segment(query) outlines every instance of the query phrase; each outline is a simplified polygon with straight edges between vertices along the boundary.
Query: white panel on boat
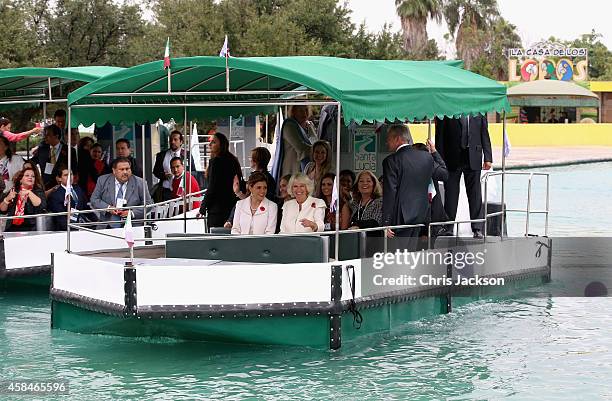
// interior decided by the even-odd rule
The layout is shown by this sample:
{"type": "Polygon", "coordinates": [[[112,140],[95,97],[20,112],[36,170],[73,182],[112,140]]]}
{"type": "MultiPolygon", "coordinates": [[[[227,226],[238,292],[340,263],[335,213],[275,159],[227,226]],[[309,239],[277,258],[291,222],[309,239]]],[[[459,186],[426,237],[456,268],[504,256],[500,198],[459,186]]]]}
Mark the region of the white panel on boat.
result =
{"type": "Polygon", "coordinates": [[[125,301],[124,276],[124,269],[123,265],[109,262],[88,257],[80,256],[63,252],[54,253],[53,283],[52,284],[53,288],[108,302],[124,305],[125,301]]]}
{"type": "Polygon", "coordinates": [[[148,265],[136,267],[137,299],[138,305],[220,305],[271,303],[310,302],[329,302],[331,298],[331,264],[259,264],[255,265],[233,264],[215,264],[207,266],[199,261],[201,266],[170,265],[162,266],[148,265]]]}

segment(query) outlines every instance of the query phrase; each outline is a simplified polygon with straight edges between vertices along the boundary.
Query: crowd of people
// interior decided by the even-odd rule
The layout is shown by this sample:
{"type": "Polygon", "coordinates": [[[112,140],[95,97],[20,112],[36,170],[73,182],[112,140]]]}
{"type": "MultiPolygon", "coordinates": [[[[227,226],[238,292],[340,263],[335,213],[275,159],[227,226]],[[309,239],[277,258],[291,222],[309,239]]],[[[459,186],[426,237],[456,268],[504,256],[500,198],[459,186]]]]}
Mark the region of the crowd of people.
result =
{"type": "MultiPolygon", "coordinates": [[[[456,119],[447,118],[436,120],[436,143],[414,144],[406,124],[393,124],[387,127],[386,144],[390,154],[383,162],[383,175],[379,178],[371,171],[342,170],[336,180],[334,155],[329,133],[314,127],[308,106],[292,106],[280,131],[273,172],[267,171],[272,157],[267,147],[257,147],[251,151],[251,174],[244,178],[239,160],[230,151],[230,142],[224,134],[215,131],[209,144],[210,159],[203,182],[187,172],[183,161],[192,162],[183,145],[183,134],[179,131],[170,132],[168,150],[157,153],[152,173],[159,181],[149,193],[141,169],[132,155],[129,141],[121,138],[115,142],[115,159],[108,165],[104,158],[102,146],[89,137],[79,138],[78,130],[72,129],[70,145],[65,143],[66,129],[60,110],[53,125],[19,134],[10,133],[10,120],[0,119],[0,169],[3,175],[0,213],[15,217],[6,221],[5,231],[26,231],[36,229],[36,221],[22,217],[40,213],[66,211],[66,191],[70,191],[71,208],[77,210],[104,209],[96,215],[75,214],[72,221],[99,220],[99,227],[120,227],[129,207],[148,205],[155,201],[175,199],[207,189],[203,200],[189,203],[200,210],[198,216],[206,216],[208,227],[229,229],[232,234],[305,233],[339,229],[346,230],[405,225],[420,225],[435,221],[453,220],[456,214],[460,177],[464,177],[472,219],[482,218],[479,170],[491,168],[492,156],[486,119],[481,116],[469,116],[456,119]],[[42,129],[45,139],[34,151],[31,160],[24,160],[11,152],[10,139],[22,140],[42,129]],[[444,196],[437,185],[444,181],[444,196]],[[68,185],[69,174],[74,178],[72,184],[68,185]]],[[[427,231],[421,227],[385,230],[388,237],[419,237],[427,231]]],[[[55,216],[52,230],[66,230],[66,216],[55,216]]],[[[134,218],[141,219],[145,217],[143,208],[133,208],[134,218]]],[[[472,226],[475,237],[480,237],[482,224],[474,222],[472,226]]],[[[452,227],[443,227],[439,235],[452,235],[452,227]]],[[[384,235],[382,230],[369,235],[384,235]]],[[[336,129],[336,123],[326,125],[336,129]]]]}

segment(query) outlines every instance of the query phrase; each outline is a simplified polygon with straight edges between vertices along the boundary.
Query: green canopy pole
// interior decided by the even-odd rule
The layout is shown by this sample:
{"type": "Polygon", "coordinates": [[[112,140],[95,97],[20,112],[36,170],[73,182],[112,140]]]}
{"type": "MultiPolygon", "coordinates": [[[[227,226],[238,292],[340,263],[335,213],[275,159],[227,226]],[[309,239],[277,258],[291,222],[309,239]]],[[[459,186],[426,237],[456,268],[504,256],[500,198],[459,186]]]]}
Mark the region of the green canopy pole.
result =
{"type": "Polygon", "coordinates": [[[505,160],[506,158],[504,149],[507,138],[506,115],[505,109],[502,113],[503,124],[502,135],[502,173],[501,194],[501,198],[502,218],[500,238],[503,239],[504,235],[505,220],[506,216],[505,197],[505,160]]]}
{"type": "MultiPolygon", "coordinates": [[[[186,202],[186,191],[187,187],[186,182],[186,175],[184,169],[183,180],[183,192],[182,196],[183,200],[183,225],[184,233],[187,233],[187,219],[186,215],[187,211],[186,202]]],[[[187,141],[186,135],[188,135],[187,122],[187,108],[185,105],[184,110],[184,127],[183,131],[184,135],[184,140],[187,141]]],[[[185,150],[183,157],[183,168],[185,168],[185,162],[187,159],[187,153],[185,150]]],[[[187,149],[187,146],[184,147],[187,149]]]]}
{"type": "MultiPolygon", "coordinates": [[[[70,145],[71,141],[71,107],[68,107],[67,117],[68,123],[67,127],[68,135],[68,174],[67,187],[72,189],[72,180],[71,157],[72,149],[70,145]]],[[[66,251],[70,253],[70,242],[71,226],[70,228],[71,220],[71,193],[67,193],[64,195],[68,198],[67,207],[67,217],[66,215],[67,223],[67,236],[66,251]]]]}
{"type": "Polygon", "coordinates": [[[145,138],[145,124],[143,123],[141,127],[141,153],[142,161],[143,183],[143,218],[146,223],[147,215],[146,193],[147,189],[146,176],[145,170],[146,172],[146,161],[145,138]]]}
{"type": "Polygon", "coordinates": [[[334,190],[338,191],[338,202],[335,213],[336,214],[335,229],[335,260],[338,261],[339,259],[339,234],[340,212],[340,191],[338,187],[339,185],[340,161],[340,150],[341,116],[341,105],[338,101],[337,108],[337,121],[336,144],[336,169],[335,186],[334,190]]]}

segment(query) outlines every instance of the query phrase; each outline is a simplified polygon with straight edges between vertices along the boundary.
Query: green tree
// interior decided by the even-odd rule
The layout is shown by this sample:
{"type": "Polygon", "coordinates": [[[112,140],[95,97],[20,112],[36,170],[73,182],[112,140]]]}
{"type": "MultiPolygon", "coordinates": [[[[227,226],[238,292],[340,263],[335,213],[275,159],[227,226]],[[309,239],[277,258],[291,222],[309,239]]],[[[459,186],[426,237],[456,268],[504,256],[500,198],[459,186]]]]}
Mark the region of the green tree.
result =
{"type": "Polygon", "coordinates": [[[48,33],[47,46],[51,56],[62,66],[76,65],[111,64],[122,66],[127,66],[132,61],[128,54],[131,39],[143,34],[143,28],[142,11],[138,5],[126,3],[119,4],[106,0],[59,0],[53,8],[46,14],[44,23],[48,33]]]}
{"type": "Polygon", "coordinates": [[[427,30],[427,23],[428,19],[433,19],[440,23],[442,16],[442,5],[440,0],[395,0],[396,9],[401,21],[403,37],[403,47],[406,53],[415,58],[420,58],[428,52],[427,48],[431,46],[428,39],[427,30]]]}
{"type": "Polygon", "coordinates": [[[491,29],[486,31],[478,31],[472,40],[484,43],[485,47],[482,54],[477,57],[472,64],[471,70],[477,73],[491,78],[497,80],[506,80],[508,76],[508,60],[506,54],[507,48],[512,48],[521,47],[521,39],[516,31],[516,27],[504,19],[499,17],[491,29]]]}
{"type": "Polygon", "coordinates": [[[463,60],[466,68],[470,69],[474,61],[485,52],[487,42],[482,40],[492,33],[491,32],[500,14],[498,8],[496,0],[447,0],[444,6],[444,15],[451,35],[455,40],[458,59],[459,58],[463,60]]]}
{"type": "Polygon", "coordinates": [[[579,48],[586,48],[588,51],[588,69],[589,79],[594,80],[612,80],[612,53],[601,41],[602,35],[592,30],[590,33],[581,35],[581,37],[566,44],[569,46],[579,48]]]}
{"type": "Polygon", "coordinates": [[[48,58],[45,52],[44,46],[39,42],[37,32],[37,21],[30,18],[33,14],[33,10],[34,2],[26,1],[6,1],[2,0],[0,3],[0,15],[2,15],[2,35],[0,35],[0,47],[2,50],[2,56],[0,59],[0,68],[9,68],[36,65],[48,65],[48,58]]]}

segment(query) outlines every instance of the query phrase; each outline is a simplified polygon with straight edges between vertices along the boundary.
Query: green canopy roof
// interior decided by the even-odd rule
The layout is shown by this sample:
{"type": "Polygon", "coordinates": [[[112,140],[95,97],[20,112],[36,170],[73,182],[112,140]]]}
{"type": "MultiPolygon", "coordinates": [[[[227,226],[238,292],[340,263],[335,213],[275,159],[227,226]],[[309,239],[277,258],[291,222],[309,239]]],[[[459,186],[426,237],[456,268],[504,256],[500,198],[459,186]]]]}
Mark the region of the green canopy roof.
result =
{"type": "MultiPolygon", "coordinates": [[[[461,62],[410,61],[396,60],[367,60],[312,56],[262,57],[229,58],[228,63],[230,71],[230,88],[232,92],[249,91],[289,91],[307,88],[341,102],[346,125],[351,122],[416,119],[509,110],[505,87],[497,82],[460,68],[461,62]]],[[[267,98],[259,94],[204,95],[200,92],[222,92],[226,90],[225,59],[220,57],[191,57],[172,59],[171,92],[199,93],[192,96],[167,94],[167,71],[163,70],[163,61],[157,61],[132,67],[101,78],[74,91],[68,97],[68,105],[103,104],[107,105],[103,107],[72,108],[72,118],[75,124],[133,122],[155,121],[159,118],[182,120],[184,110],[172,104],[199,101],[252,101],[267,98]],[[108,105],[118,103],[144,106],[114,107],[108,105]],[[163,103],[164,107],[143,107],[147,105],[163,103]],[[129,96],[137,93],[151,96],[129,96]]],[[[241,105],[233,107],[188,107],[188,119],[258,113],[262,108],[241,105]]]]}
{"type": "MultiPolygon", "coordinates": [[[[7,69],[0,70],[0,101],[7,102],[14,100],[22,100],[30,98],[42,98],[49,86],[49,80],[52,88],[69,84],[75,82],[80,82],[89,83],[107,75],[124,69],[119,67],[97,66],[87,66],[85,67],[51,68],[37,67],[27,67],[7,69]]],[[[5,104],[0,105],[3,109],[14,108],[16,105],[5,104]]]]}

